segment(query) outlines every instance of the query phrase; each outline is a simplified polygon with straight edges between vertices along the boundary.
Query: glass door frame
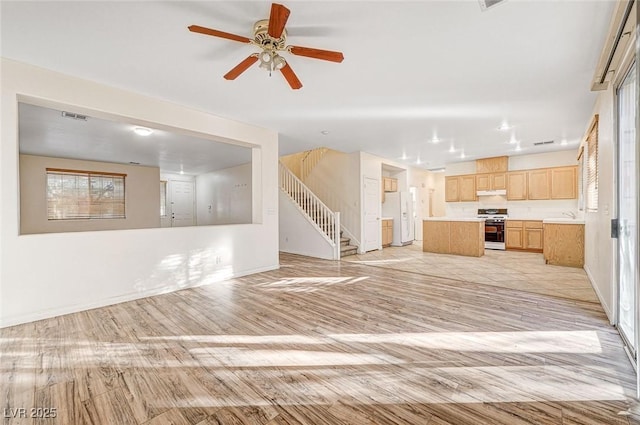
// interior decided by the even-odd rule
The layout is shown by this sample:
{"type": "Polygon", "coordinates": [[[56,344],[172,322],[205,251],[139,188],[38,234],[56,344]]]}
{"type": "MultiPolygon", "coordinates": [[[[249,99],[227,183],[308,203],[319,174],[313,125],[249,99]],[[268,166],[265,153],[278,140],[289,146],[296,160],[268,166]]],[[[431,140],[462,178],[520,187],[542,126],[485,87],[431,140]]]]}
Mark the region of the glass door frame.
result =
{"type": "MultiPolygon", "coordinates": [[[[616,300],[615,323],[635,366],[638,371],[638,344],[640,340],[640,322],[639,317],[640,297],[640,289],[638,283],[638,271],[637,266],[635,271],[633,309],[633,334],[628,336],[620,326],[621,318],[621,292],[620,288],[621,280],[621,263],[622,259],[620,255],[620,233],[616,239],[615,272],[615,288],[616,300]],[[634,341],[630,341],[631,337],[634,341]]],[[[622,194],[621,193],[621,183],[623,179],[620,154],[621,149],[620,126],[620,117],[619,90],[630,74],[635,70],[636,88],[636,100],[638,99],[638,65],[637,60],[633,60],[630,67],[628,66],[620,79],[614,89],[615,97],[615,102],[616,164],[616,208],[617,232],[619,233],[621,229],[620,219],[622,194]]],[[[638,103],[636,102],[636,139],[635,178],[636,183],[640,177],[640,163],[637,156],[640,152],[638,148],[638,103]]],[[[638,213],[640,210],[639,193],[636,193],[635,201],[636,227],[638,227],[638,213]]],[[[636,252],[638,247],[638,234],[636,234],[636,252]]]]}

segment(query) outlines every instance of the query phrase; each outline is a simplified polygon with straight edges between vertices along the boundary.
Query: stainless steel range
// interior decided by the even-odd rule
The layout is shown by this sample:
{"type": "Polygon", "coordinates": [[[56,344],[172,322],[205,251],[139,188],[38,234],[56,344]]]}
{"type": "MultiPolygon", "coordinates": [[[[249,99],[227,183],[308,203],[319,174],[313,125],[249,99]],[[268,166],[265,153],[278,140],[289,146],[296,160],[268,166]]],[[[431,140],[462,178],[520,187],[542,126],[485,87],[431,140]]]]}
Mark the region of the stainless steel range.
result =
{"type": "Polygon", "coordinates": [[[507,209],[478,209],[478,213],[477,218],[485,218],[485,249],[505,250],[505,220],[508,218],[507,209]]]}

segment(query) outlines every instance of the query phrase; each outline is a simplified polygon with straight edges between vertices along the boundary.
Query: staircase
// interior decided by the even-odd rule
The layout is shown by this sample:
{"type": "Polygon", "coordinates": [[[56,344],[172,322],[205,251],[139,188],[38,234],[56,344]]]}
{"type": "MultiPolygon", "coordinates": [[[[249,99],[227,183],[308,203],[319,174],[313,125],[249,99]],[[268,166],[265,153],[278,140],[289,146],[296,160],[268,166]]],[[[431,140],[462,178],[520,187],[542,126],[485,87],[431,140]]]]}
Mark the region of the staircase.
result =
{"type": "Polygon", "coordinates": [[[323,244],[327,243],[332,247],[333,253],[332,258],[336,260],[340,259],[342,255],[352,255],[357,251],[357,247],[351,246],[349,238],[343,238],[340,229],[340,213],[331,211],[312,191],[281,162],[279,164],[279,175],[280,189],[297,207],[299,211],[312,225],[324,240],[323,244]]]}
{"type": "Polygon", "coordinates": [[[356,246],[350,245],[350,243],[351,239],[343,236],[343,232],[341,230],[340,235],[340,258],[342,258],[346,256],[355,255],[357,252],[358,247],[356,246]]]}

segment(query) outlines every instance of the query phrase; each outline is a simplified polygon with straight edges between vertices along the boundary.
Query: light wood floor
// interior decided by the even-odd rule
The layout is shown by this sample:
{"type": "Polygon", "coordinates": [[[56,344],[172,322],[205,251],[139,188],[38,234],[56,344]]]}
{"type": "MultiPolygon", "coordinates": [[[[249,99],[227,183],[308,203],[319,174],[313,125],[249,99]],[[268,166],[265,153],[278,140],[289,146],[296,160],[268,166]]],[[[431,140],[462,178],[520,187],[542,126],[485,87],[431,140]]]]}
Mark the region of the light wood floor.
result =
{"type": "Polygon", "coordinates": [[[215,284],[0,330],[3,424],[127,424],[165,425],[257,424],[276,425],[309,424],[420,424],[434,425],[535,424],[640,424],[630,412],[636,409],[633,371],[623,351],[621,340],[597,303],[533,293],[496,286],[441,278],[344,261],[331,262],[290,255],[281,255],[282,269],[215,284]],[[11,419],[12,410],[20,408],[57,408],[57,418],[48,420],[11,419]]]}
{"type": "Polygon", "coordinates": [[[373,266],[405,271],[409,271],[429,276],[434,276],[501,287],[586,301],[599,302],[584,270],[580,268],[546,265],[542,254],[514,251],[485,250],[485,255],[481,257],[470,257],[422,252],[422,242],[417,242],[412,245],[401,247],[390,247],[360,255],[345,257],[344,260],[373,266]]]}

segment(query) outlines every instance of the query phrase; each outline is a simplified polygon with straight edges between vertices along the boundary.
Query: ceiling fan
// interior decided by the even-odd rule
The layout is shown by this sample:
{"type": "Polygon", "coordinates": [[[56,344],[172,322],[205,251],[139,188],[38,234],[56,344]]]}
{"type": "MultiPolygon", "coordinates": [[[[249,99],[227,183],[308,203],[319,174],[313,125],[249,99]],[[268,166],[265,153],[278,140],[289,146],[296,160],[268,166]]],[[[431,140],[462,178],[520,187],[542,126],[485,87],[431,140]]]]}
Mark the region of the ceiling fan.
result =
{"type": "Polygon", "coordinates": [[[280,71],[292,89],[300,89],[302,84],[288,63],[280,53],[285,51],[294,55],[302,56],[334,62],[342,62],[344,58],[341,52],[331,51],[298,46],[286,45],[287,32],[284,28],[291,11],[281,4],[272,3],[270,17],[256,22],[253,29],[254,33],[254,39],[196,25],[192,25],[188,27],[190,31],[223,38],[239,42],[251,44],[259,47],[262,51],[250,55],[227,73],[223,77],[228,80],[234,80],[256,62],[260,61],[260,67],[269,71],[280,71]]]}

